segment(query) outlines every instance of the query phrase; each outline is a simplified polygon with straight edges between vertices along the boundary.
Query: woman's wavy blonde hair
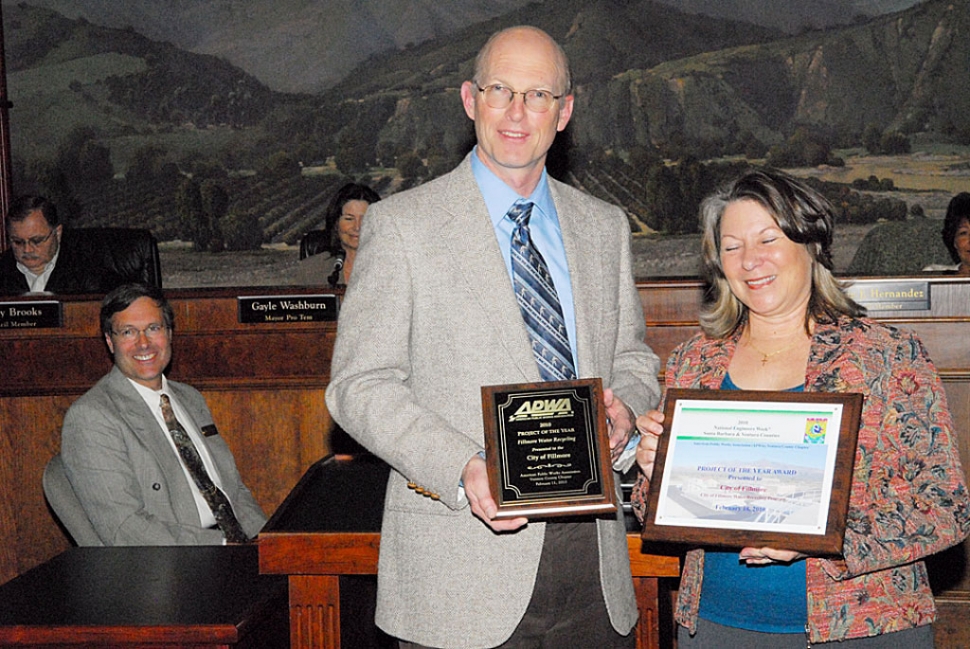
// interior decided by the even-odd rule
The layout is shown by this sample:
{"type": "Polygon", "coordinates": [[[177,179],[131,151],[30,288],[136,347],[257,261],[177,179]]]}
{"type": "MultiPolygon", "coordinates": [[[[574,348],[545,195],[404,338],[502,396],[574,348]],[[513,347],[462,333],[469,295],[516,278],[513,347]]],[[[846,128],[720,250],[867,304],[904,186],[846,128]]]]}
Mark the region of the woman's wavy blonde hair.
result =
{"type": "Polygon", "coordinates": [[[787,237],[793,242],[804,245],[812,260],[812,289],[805,323],[807,331],[811,321],[834,321],[841,315],[856,317],[865,315],[865,309],[845,294],[845,284],[834,277],[831,250],[835,209],[822,195],[802,182],[782,172],[768,169],[751,169],[718,190],[702,202],[700,209],[702,233],[702,254],[706,277],[710,285],[709,301],[702,310],[700,317],[701,328],[709,336],[719,338],[728,337],[746,322],[749,309],[732,292],[723,270],[720,257],[720,226],[722,215],[729,204],[742,200],[752,200],[766,209],[787,237]]]}

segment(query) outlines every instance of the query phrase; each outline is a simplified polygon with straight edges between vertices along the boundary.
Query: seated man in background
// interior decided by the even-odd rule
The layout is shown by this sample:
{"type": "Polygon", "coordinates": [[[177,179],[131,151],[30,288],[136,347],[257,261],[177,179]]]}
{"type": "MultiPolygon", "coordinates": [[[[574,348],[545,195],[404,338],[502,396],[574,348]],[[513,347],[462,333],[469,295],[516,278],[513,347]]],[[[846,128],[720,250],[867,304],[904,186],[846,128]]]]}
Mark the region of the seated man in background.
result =
{"type": "Polygon", "coordinates": [[[45,291],[59,255],[63,226],[59,224],[55,206],[42,197],[24,196],[15,200],[11,206],[6,221],[6,227],[10,248],[0,256],[0,294],[7,295],[45,291]]]}
{"type": "Polygon", "coordinates": [[[81,250],[74,242],[69,229],[65,234],[63,225],[57,220],[57,207],[43,196],[21,196],[13,201],[7,214],[7,238],[11,247],[0,256],[0,295],[19,295],[23,293],[106,293],[126,280],[122,276],[88,259],[87,251],[81,250]]]}
{"type": "Polygon", "coordinates": [[[112,272],[84,260],[82,252],[74,246],[69,232],[65,234],[54,204],[42,197],[29,195],[16,198],[10,207],[5,224],[10,248],[0,255],[0,295],[17,295],[29,292],[66,293],[104,293],[123,282],[123,278],[112,272]]]}
{"type": "Polygon", "coordinates": [[[246,542],[256,535],[267,519],[240,476],[231,452],[218,433],[202,394],[190,386],[169,380],[162,374],[171,360],[174,319],[173,310],[159,289],[138,284],[126,284],[112,291],[103,299],[100,316],[102,334],[114,359],[114,368],[68,409],[62,429],[61,453],[68,478],[104,545],[211,545],[246,542]]]}

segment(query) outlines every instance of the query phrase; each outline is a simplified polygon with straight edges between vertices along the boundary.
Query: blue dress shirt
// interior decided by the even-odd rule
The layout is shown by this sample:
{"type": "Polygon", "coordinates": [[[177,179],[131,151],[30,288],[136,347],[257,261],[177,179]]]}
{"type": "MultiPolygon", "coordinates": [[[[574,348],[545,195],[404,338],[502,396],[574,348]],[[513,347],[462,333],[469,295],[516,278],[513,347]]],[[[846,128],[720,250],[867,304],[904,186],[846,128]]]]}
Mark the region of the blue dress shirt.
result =
{"type": "MultiPolygon", "coordinates": [[[[534,204],[529,223],[530,232],[533,243],[542,255],[550,271],[562,309],[577,376],[581,377],[576,346],[575,314],[571,284],[557,211],[549,191],[547,171],[543,170],[539,183],[527,200],[534,204]]],[[[472,170],[483,197],[494,228],[498,243],[511,280],[512,276],[511,253],[511,236],[514,224],[506,215],[514,203],[523,198],[494,174],[479,158],[476,147],[471,157],[472,170]]]]}

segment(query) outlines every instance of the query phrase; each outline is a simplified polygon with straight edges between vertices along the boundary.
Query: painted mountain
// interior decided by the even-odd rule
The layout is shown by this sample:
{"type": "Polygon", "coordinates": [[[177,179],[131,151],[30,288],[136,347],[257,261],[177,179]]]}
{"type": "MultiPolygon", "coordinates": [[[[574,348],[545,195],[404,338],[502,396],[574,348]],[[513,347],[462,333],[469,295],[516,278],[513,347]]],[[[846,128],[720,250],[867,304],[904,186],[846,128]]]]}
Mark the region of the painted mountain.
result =
{"type": "Polygon", "coordinates": [[[965,2],[930,0],[888,15],[857,2],[849,25],[796,33],[693,13],[648,0],[561,0],[557,2],[455,3],[449,21],[431,16],[440,3],[354,4],[372,9],[359,29],[331,2],[332,15],[320,14],[321,3],[303,0],[241,3],[193,0],[113,3],[60,2],[69,16],[23,1],[2,3],[15,178],[24,179],[23,187],[56,187],[78,222],[97,226],[122,213],[126,225],[152,228],[160,238],[180,236],[177,188],[187,180],[218,188],[219,205],[257,216],[262,233],[249,243],[292,242],[319,222],[321,207],[341,174],[367,178],[383,191],[395,191],[444,172],[469,149],[472,131],[458,99],[458,87],[470,75],[474,55],[492,31],[519,23],[541,26],[561,42],[572,60],[577,109],[565,136],[557,139],[554,174],[627,209],[634,232],[691,232],[697,201],[716,179],[695,164],[728,156],[754,159],[795,140],[823,149],[822,162],[834,160],[827,151],[862,146],[871,133],[917,142],[970,144],[970,87],[970,8],[965,2]],[[331,70],[316,35],[335,29],[359,47],[342,50],[349,72],[297,80],[292,69],[331,70]],[[240,52],[251,42],[266,64],[279,63],[276,75],[201,50],[229,40],[238,34],[240,52]],[[107,27],[77,9],[97,5],[117,9],[113,23],[145,26],[107,27]],[[325,88],[301,93],[279,91],[281,86],[325,88]],[[691,161],[672,169],[662,160],[691,161]],[[431,12],[418,17],[398,7],[431,12]]]}
{"type": "MultiPolygon", "coordinates": [[[[186,51],[217,56],[248,72],[272,89],[287,92],[318,92],[336,83],[369,56],[403,48],[441,37],[529,4],[529,0],[450,0],[446,3],[432,0],[276,0],[269,2],[234,2],[230,0],[126,0],[122,3],[99,0],[28,0],[31,5],[51,9],[71,19],[81,18],[98,25],[122,29],[129,28],[156,41],[168,42],[186,51]]],[[[665,4],[684,12],[741,21],[794,33],[844,24],[907,8],[919,0],[660,0],[665,4]]],[[[10,0],[4,0],[4,6],[15,4],[10,0]]]]}

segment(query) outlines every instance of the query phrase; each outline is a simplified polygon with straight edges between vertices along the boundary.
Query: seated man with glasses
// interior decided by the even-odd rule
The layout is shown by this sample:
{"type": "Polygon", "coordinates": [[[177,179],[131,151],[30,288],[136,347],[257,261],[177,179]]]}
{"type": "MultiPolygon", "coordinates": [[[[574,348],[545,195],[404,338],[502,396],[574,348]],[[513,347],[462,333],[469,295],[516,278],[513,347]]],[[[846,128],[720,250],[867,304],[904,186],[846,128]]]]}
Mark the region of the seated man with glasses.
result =
{"type": "Polygon", "coordinates": [[[56,207],[46,198],[28,195],[14,199],[5,223],[9,248],[0,257],[0,295],[18,295],[30,292],[41,292],[67,294],[94,293],[105,293],[124,281],[119,275],[85,260],[84,251],[77,249],[70,234],[59,222],[56,207]]]}
{"type": "Polygon", "coordinates": [[[173,310],[159,289],[139,284],[126,284],[110,292],[103,300],[100,315],[102,333],[114,360],[114,368],[69,408],[62,428],[61,453],[68,477],[90,521],[105,545],[212,545],[247,542],[257,534],[267,519],[239,474],[231,450],[218,433],[203,396],[191,386],[168,380],[163,374],[171,358],[174,321],[173,310]]]}

